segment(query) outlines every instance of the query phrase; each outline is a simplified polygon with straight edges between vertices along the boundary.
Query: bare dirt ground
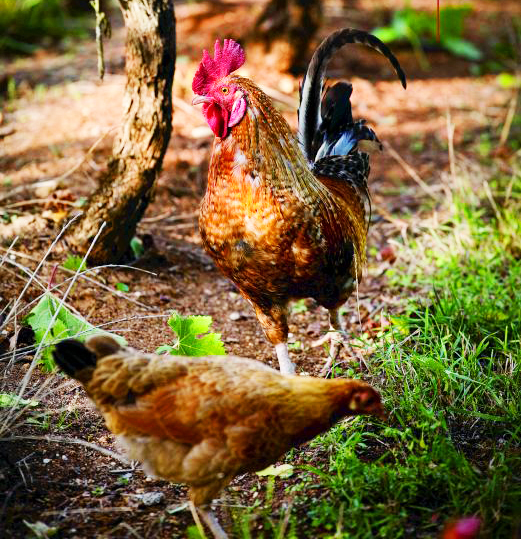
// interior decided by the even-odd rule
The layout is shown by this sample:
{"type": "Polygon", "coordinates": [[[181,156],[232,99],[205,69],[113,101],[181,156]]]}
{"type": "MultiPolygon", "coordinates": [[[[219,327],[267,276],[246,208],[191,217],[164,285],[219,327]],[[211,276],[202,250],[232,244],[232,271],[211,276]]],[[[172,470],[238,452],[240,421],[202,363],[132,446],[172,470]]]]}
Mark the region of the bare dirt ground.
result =
{"type": "MultiPolygon", "coordinates": [[[[213,317],[215,331],[221,332],[228,352],[276,365],[274,353],[250,308],[202,251],[197,228],[197,208],[204,191],[212,136],[199,111],[191,107],[191,81],[204,46],[209,47],[217,37],[237,37],[237,19],[243,29],[251,27],[256,13],[251,3],[220,3],[181,4],[176,8],[178,38],[173,133],[154,199],[137,231],[150,248],[134,266],[153,273],[114,268],[100,270],[95,277],[113,290],[117,282],[128,284],[129,293],[117,295],[93,284],[79,282],[68,301],[93,324],[111,323],[107,328],[125,335],[130,344],[147,352],[173,340],[165,318],[173,308],[184,314],[207,314],[213,317]]],[[[107,74],[104,83],[97,81],[95,47],[92,42],[77,43],[68,51],[41,52],[29,58],[7,61],[6,73],[16,78],[17,99],[3,102],[0,148],[0,195],[4,224],[0,224],[2,255],[16,234],[22,234],[10,256],[33,270],[58,231],[57,223],[70,208],[95,190],[98,172],[106,166],[114,134],[119,125],[124,78],[124,30],[115,18],[115,34],[106,47],[107,74]]],[[[407,232],[404,218],[413,214],[420,219],[445,196],[437,181],[448,165],[446,125],[449,111],[455,127],[455,145],[460,154],[474,153],[481,134],[499,129],[505,119],[512,93],[499,87],[493,75],[471,77],[469,63],[439,51],[429,55],[431,70],[422,73],[410,51],[399,49],[397,54],[410,79],[407,92],[395,81],[384,59],[357,47],[343,49],[331,67],[333,75],[347,77],[354,83],[354,114],[367,120],[403,159],[399,162],[389,150],[373,159],[370,183],[375,217],[370,234],[369,270],[358,294],[362,330],[368,332],[381,323],[382,312],[392,311],[400,299],[385,292],[385,271],[394,263],[389,241],[407,232]],[[418,177],[429,187],[419,186],[418,177]]],[[[23,522],[41,521],[58,528],[58,537],[184,537],[192,520],[188,510],[175,511],[185,502],[186,488],[147,478],[142,473],[83,445],[22,439],[0,445],[0,525],[5,537],[26,537],[27,529],[23,522]],[[161,491],[162,496],[154,505],[146,506],[142,494],[161,491]]],[[[12,433],[22,437],[51,435],[85,440],[113,450],[113,440],[78,384],[55,377],[60,384],[29,415],[40,424],[23,423],[12,433]]],[[[277,70],[277,54],[251,47],[242,73],[268,88],[292,126],[296,127],[298,80],[277,70]]],[[[309,345],[327,326],[326,313],[308,301],[306,311],[290,316],[291,341],[304,343],[291,353],[299,371],[318,375],[325,353],[309,345]]],[[[385,16],[385,10],[372,11],[371,1],[363,1],[354,9],[332,2],[326,3],[326,23],[320,35],[342,26],[375,27],[385,16]]],[[[236,479],[223,495],[223,505],[251,505],[254,488],[262,479],[249,476],[236,479]]],[[[0,269],[0,305],[4,305],[19,294],[27,277],[4,264],[0,269]]],[[[521,8],[510,2],[501,13],[482,9],[471,24],[486,28],[521,8]]],[[[4,392],[14,391],[29,365],[30,355],[4,372],[4,392]]],[[[46,286],[54,263],[64,262],[68,248],[62,243],[39,273],[39,281],[46,286]]],[[[354,297],[346,315],[354,331],[359,331],[354,297]]],[[[278,482],[278,506],[285,503],[283,490],[288,481],[278,482]]],[[[34,299],[41,292],[33,286],[25,294],[24,303],[34,299]]],[[[35,374],[30,384],[37,388],[49,375],[35,374]]],[[[230,508],[218,510],[224,523],[230,520],[230,508]]],[[[339,361],[351,361],[351,356],[344,350],[339,361]]],[[[297,463],[307,451],[305,447],[296,457],[297,463]]],[[[2,353],[10,344],[4,339],[2,353]]],[[[57,281],[67,276],[58,272],[57,281]]]]}

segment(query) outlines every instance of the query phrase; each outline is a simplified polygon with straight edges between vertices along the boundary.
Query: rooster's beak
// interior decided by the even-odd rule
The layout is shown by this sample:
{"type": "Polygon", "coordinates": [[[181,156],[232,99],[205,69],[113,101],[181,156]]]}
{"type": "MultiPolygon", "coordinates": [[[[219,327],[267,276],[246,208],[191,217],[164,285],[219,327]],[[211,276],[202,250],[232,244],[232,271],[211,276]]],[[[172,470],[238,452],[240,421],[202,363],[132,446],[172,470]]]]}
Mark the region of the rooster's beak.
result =
{"type": "Polygon", "coordinates": [[[204,103],[209,103],[213,102],[213,99],[209,97],[202,95],[197,95],[192,101],[192,105],[196,105],[204,103]]]}

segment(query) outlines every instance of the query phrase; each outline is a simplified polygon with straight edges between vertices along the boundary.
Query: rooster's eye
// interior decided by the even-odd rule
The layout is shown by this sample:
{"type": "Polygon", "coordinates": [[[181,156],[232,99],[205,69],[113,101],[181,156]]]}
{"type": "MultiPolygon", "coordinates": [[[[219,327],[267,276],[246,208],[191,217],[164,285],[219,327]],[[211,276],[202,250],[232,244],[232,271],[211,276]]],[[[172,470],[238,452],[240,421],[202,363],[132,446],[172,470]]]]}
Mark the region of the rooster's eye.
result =
{"type": "Polygon", "coordinates": [[[229,89],[228,87],[227,87],[222,87],[221,90],[222,93],[226,95],[227,93],[228,95],[229,89]]]}

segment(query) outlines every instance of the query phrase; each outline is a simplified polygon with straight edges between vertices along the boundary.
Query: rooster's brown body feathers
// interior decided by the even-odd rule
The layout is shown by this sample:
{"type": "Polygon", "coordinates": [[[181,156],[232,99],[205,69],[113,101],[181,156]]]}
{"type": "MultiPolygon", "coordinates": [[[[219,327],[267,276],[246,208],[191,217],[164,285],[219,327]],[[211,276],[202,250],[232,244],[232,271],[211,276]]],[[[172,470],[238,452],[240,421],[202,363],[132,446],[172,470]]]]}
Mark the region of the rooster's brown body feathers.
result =
{"type": "Polygon", "coordinates": [[[334,308],[344,303],[350,293],[352,280],[360,277],[365,260],[365,216],[359,188],[351,182],[316,176],[312,173],[287,123],[263,92],[249,80],[235,76],[233,80],[247,93],[249,106],[245,116],[227,138],[215,138],[206,194],[201,205],[200,229],[204,245],[221,271],[237,284],[241,292],[253,305],[269,339],[275,344],[287,338],[286,307],[289,299],[311,297],[326,308],[334,308]]]}

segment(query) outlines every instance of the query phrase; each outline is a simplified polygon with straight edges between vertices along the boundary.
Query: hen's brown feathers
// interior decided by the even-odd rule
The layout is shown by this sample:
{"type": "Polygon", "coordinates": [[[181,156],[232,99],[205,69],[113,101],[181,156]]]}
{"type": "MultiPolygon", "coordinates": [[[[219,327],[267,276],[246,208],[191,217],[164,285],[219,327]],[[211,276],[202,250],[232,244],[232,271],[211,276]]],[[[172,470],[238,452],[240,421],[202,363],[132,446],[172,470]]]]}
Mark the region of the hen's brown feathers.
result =
{"type": "MultiPolygon", "coordinates": [[[[195,503],[208,502],[231,478],[240,473],[261,469],[274,462],[285,452],[325,430],[342,417],[362,413],[382,414],[379,394],[364,382],[351,380],[328,380],[284,375],[260,363],[235,356],[194,358],[145,354],[129,348],[119,348],[105,357],[99,352],[107,342],[116,342],[107,337],[92,337],[85,346],[96,354],[97,360],[89,378],[84,380],[85,389],[103,414],[108,427],[128,450],[131,457],[143,462],[149,472],[169,480],[189,483],[195,503]]],[[[58,365],[75,377],[79,374],[67,365],[81,344],[64,341],[58,345],[58,365]]]]}

